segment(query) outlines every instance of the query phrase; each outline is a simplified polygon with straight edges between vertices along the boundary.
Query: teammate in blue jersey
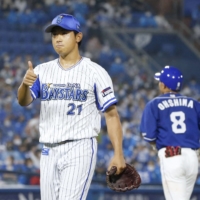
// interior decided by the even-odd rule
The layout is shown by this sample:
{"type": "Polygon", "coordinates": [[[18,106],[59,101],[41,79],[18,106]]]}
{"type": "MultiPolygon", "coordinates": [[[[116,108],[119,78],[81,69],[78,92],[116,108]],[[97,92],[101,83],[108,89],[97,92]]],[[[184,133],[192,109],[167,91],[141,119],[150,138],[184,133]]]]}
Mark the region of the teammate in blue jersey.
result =
{"type": "Polygon", "coordinates": [[[60,14],[54,18],[52,22],[44,31],[51,33],[53,46],[60,58],[44,63],[37,65],[34,69],[31,61],[27,62],[29,67],[18,90],[18,100],[20,105],[24,106],[28,105],[37,98],[41,99],[40,121],[39,125],[40,137],[39,141],[43,144],[40,163],[40,178],[41,200],[85,200],[87,195],[95,168],[97,151],[97,142],[96,138],[100,131],[100,121],[101,117],[100,112],[105,114],[108,133],[114,149],[114,155],[108,167],[108,171],[112,166],[117,166],[117,175],[125,169],[125,162],[122,149],[122,129],[118,113],[116,107],[117,100],[115,96],[112,81],[110,77],[104,68],[93,62],[89,58],[83,57],[79,54],[79,48],[83,35],[81,31],[80,23],[72,15],[64,14],[60,14]]]}
{"type": "Polygon", "coordinates": [[[200,106],[199,102],[192,98],[179,94],[183,81],[183,75],[177,68],[170,66],[166,66],[161,72],[155,74],[154,78],[159,81],[159,88],[161,95],[148,102],[143,112],[140,128],[140,130],[143,136],[144,140],[155,146],[158,151],[158,156],[159,156],[164,193],[167,200],[189,200],[192,193],[198,172],[198,154],[200,134],[200,106]]]}

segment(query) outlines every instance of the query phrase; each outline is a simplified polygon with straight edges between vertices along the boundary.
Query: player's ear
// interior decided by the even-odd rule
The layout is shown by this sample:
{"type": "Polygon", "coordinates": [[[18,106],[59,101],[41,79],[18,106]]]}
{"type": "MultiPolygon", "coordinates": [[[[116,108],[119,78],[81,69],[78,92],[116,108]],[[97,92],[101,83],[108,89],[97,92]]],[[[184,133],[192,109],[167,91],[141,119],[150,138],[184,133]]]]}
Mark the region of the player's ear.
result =
{"type": "Polygon", "coordinates": [[[164,83],[163,82],[159,82],[159,87],[160,91],[166,90],[165,89],[166,87],[164,83]]]}
{"type": "Polygon", "coordinates": [[[76,42],[78,43],[82,40],[83,36],[82,32],[80,32],[76,34],[76,42]]]}
{"type": "Polygon", "coordinates": [[[165,92],[167,92],[171,91],[171,89],[167,87],[163,82],[162,84],[164,85],[162,87],[165,92]]]}
{"type": "Polygon", "coordinates": [[[164,83],[162,82],[160,82],[160,84],[161,88],[165,89],[166,87],[164,83]]]}

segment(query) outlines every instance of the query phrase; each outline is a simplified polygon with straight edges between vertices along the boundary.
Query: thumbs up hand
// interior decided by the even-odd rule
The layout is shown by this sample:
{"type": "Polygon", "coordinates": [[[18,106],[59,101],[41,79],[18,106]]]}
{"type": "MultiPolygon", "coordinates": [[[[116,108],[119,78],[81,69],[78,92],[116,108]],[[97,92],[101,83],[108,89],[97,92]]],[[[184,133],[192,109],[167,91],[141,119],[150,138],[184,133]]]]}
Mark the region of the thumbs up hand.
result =
{"type": "Polygon", "coordinates": [[[31,61],[28,61],[28,69],[23,79],[23,84],[27,85],[28,86],[32,86],[36,79],[37,79],[37,75],[34,73],[33,66],[31,61]]]}

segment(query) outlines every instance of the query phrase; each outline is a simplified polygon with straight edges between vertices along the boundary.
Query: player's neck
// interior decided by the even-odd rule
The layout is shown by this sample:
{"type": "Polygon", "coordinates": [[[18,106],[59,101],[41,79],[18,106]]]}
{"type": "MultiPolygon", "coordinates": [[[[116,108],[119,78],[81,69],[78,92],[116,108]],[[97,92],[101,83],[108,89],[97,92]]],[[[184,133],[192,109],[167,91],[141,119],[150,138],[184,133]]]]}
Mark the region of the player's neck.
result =
{"type": "Polygon", "coordinates": [[[172,90],[165,86],[161,88],[162,95],[163,94],[169,94],[167,93],[172,94],[176,94],[177,92],[172,90]]]}
{"type": "Polygon", "coordinates": [[[164,94],[177,94],[177,92],[173,91],[169,91],[167,92],[162,93],[164,94]]]}
{"type": "Polygon", "coordinates": [[[79,54],[78,55],[74,57],[75,56],[72,56],[68,55],[64,57],[62,56],[59,57],[59,61],[62,67],[65,69],[69,68],[73,66],[78,62],[80,61],[81,57],[79,54]]]}

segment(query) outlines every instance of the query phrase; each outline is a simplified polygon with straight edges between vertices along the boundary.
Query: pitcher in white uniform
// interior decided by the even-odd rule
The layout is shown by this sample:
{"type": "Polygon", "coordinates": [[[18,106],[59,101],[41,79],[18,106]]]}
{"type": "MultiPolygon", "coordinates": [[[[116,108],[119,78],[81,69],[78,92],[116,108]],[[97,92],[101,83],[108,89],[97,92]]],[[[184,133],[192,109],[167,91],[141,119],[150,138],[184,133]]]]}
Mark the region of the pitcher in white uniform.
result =
{"type": "Polygon", "coordinates": [[[54,18],[52,22],[44,31],[51,33],[53,47],[58,54],[59,58],[46,63],[40,64],[34,68],[30,60],[28,63],[28,69],[18,90],[18,101],[21,106],[28,106],[36,97],[41,99],[40,121],[39,125],[40,137],[39,141],[44,144],[41,155],[41,164],[40,168],[41,172],[41,200],[75,200],[86,199],[93,175],[96,162],[97,144],[96,137],[100,131],[100,111],[105,113],[108,133],[114,149],[114,155],[110,162],[108,170],[113,166],[117,166],[117,175],[125,168],[125,162],[122,149],[122,131],[121,124],[116,107],[117,100],[114,94],[113,85],[110,77],[104,68],[79,54],[79,48],[83,35],[81,31],[80,24],[72,15],[64,14],[60,14],[54,18]]]}

